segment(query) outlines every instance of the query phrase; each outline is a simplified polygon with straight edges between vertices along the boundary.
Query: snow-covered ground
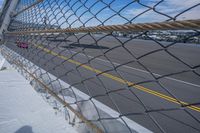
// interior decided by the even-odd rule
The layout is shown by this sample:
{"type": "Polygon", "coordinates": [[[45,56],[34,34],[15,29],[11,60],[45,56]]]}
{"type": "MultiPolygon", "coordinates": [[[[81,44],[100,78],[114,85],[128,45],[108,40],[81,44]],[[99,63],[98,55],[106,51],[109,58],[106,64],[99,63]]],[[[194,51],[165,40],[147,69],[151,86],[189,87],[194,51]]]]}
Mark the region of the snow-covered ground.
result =
{"type": "MultiPolygon", "coordinates": [[[[6,63],[6,65],[7,69],[1,70],[0,71],[0,133],[76,133],[76,130],[64,120],[64,117],[59,114],[55,114],[55,110],[45,102],[39,94],[35,91],[24,77],[23,77],[15,70],[6,63]]],[[[2,60],[0,56],[0,64],[2,60]]]]}

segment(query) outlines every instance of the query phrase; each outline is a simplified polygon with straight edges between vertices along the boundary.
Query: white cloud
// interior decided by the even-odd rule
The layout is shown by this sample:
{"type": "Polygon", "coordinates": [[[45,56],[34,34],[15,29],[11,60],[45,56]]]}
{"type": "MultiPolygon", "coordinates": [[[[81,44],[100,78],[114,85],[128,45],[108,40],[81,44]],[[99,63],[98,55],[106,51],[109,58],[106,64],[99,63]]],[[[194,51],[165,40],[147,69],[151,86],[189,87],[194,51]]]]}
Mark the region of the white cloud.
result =
{"type": "Polygon", "coordinates": [[[195,5],[196,5],[200,4],[200,0],[166,0],[166,1],[162,3],[159,6],[158,4],[157,10],[165,14],[169,14],[167,15],[174,17],[178,15],[179,16],[178,19],[198,19],[199,17],[197,16],[197,12],[199,12],[200,10],[198,10],[200,6],[200,5],[182,14],[182,12],[186,10],[195,5]],[[185,15],[186,14],[188,15],[185,15]]]}
{"type": "MultiPolygon", "coordinates": [[[[155,7],[156,11],[165,14],[173,18],[176,16],[179,16],[175,18],[178,20],[195,19],[199,19],[200,17],[199,12],[200,14],[200,5],[182,14],[183,11],[195,5],[200,4],[200,0],[165,0],[155,7]]],[[[151,22],[164,21],[170,19],[170,18],[166,16],[155,12],[155,11],[151,10],[141,15],[137,18],[136,18],[134,22],[151,22]]],[[[130,18],[135,16],[143,12],[149,8],[141,7],[140,8],[128,9],[125,13],[127,16],[128,14],[130,18]]],[[[154,1],[153,3],[149,2],[148,5],[149,6],[153,7],[154,6],[156,2],[154,1]]],[[[145,5],[145,2],[144,3],[145,5]]]]}
{"type": "Polygon", "coordinates": [[[180,7],[186,8],[197,4],[200,3],[200,0],[166,0],[166,2],[169,6],[170,5],[177,7],[177,6],[180,7]]]}

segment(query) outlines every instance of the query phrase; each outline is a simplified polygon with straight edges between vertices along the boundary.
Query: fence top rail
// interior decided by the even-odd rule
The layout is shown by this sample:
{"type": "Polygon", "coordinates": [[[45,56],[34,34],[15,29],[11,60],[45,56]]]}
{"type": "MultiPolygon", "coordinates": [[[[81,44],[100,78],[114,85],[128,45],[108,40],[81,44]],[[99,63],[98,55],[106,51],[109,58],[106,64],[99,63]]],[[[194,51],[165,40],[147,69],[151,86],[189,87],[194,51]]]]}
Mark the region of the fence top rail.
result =
{"type": "Polygon", "coordinates": [[[156,30],[195,30],[200,29],[200,19],[195,19],[197,20],[187,20],[168,22],[163,22],[145,23],[130,24],[120,25],[115,25],[101,26],[87,27],[73,28],[57,29],[53,29],[35,30],[19,31],[9,32],[6,33],[10,34],[21,34],[40,33],[55,33],[74,32],[103,32],[122,31],[137,31],[156,30]]]}

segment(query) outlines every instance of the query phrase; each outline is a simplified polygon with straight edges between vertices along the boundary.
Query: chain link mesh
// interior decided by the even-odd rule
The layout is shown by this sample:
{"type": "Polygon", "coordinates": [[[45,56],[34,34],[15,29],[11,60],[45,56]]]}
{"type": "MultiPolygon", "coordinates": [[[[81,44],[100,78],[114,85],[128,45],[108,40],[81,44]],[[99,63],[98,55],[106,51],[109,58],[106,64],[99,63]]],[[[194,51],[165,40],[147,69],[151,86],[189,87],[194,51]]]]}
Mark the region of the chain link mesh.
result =
{"type": "MultiPolygon", "coordinates": [[[[200,132],[200,62],[199,58],[200,54],[200,50],[199,46],[200,40],[199,22],[188,25],[189,21],[181,25],[182,21],[191,19],[195,20],[199,20],[200,0],[183,1],[173,0],[77,0],[45,0],[41,1],[31,0],[19,0],[17,7],[5,36],[6,46],[14,51],[28,60],[25,64],[29,66],[31,61],[33,69],[35,65],[39,67],[30,73],[34,75],[57,96],[70,105],[77,112],[70,122],[76,125],[81,125],[87,122],[93,124],[102,132],[142,132],[146,131],[159,132],[200,132]],[[106,29],[106,26],[114,25],[125,26],[130,24],[149,23],[158,27],[154,22],[164,22],[163,26],[165,30],[154,30],[148,25],[146,30],[142,25],[139,29],[133,30],[128,28],[125,30],[107,30],[101,31],[99,27],[106,29]],[[173,23],[180,21],[175,27],[182,26],[184,30],[170,30],[168,22],[173,23]],[[87,98],[78,98],[72,87],[87,95],[87,98]],[[75,121],[75,118],[80,114],[87,120],[75,121]],[[97,103],[93,101],[98,101],[110,108],[106,110],[97,103]],[[129,125],[137,125],[136,123],[149,130],[145,130],[129,125]],[[70,85],[67,88],[60,84],[61,80],[70,85]],[[88,30],[83,30],[88,27],[95,27],[96,31],[88,30]],[[119,121],[123,127],[118,124],[114,125],[115,121],[119,121]],[[69,92],[73,99],[72,103],[69,98],[69,92]],[[117,112],[117,115],[111,115],[112,111],[117,112]],[[53,80],[49,75],[55,76],[53,80]],[[94,118],[93,112],[97,113],[94,118]],[[88,106],[83,105],[89,102],[88,106]],[[39,75],[36,74],[40,71],[39,75]]],[[[40,88],[38,91],[57,109],[64,107],[53,100],[48,97],[55,97],[46,90],[40,88]]],[[[64,106],[65,117],[71,117],[68,111],[69,107],[64,106]]],[[[41,83],[31,78],[35,85],[42,86],[41,83]]],[[[91,130],[95,132],[98,130],[91,130]]]]}

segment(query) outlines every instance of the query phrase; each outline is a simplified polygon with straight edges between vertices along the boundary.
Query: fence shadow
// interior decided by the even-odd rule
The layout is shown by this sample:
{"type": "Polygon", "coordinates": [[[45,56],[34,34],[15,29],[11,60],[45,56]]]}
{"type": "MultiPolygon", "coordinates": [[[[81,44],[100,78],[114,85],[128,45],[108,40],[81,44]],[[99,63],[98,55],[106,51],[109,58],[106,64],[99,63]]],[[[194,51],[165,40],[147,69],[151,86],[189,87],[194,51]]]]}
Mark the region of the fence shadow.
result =
{"type": "Polygon", "coordinates": [[[33,133],[32,128],[32,127],[27,125],[25,126],[24,126],[17,130],[15,133],[33,133]]]}

